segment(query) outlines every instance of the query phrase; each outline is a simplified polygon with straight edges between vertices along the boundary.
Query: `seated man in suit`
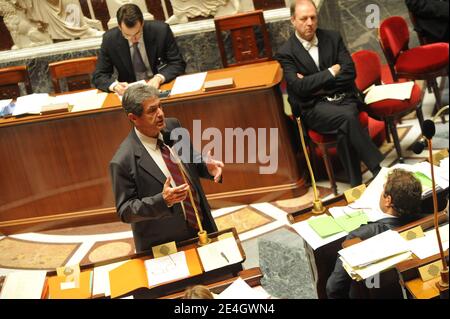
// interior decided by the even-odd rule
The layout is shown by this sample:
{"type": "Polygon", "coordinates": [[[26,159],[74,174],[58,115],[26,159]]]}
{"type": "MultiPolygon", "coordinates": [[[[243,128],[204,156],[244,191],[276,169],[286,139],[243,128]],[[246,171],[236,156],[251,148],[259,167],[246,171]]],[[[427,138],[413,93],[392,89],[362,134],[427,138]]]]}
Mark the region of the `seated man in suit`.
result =
{"type": "MultiPolygon", "coordinates": [[[[398,228],[421,217],[417,212],[420,210],[422,187],[420,182],[414,177],[413,173],[400,169],[393,169],[389,174],[382,193],[380,196],[380,208],[387,217],[374,222],[370,222],[349,233],[345,240],[347,240],[358,237],[364,240],[379,234],[390,229],[398,228]]],[[[352,280],[342,265],[342,261],[338,258],[333,272],[328,279],[326,287],[328,298],[347,298],[351,297],[351,293],[350,288],[352,280]]]]}
{"type": "Polygon", "coordinates": [[[151,86],[140,84],[129,87],[123,97],[122,104],[128,118],[134,125],[128,136],[122,143],[110,163],[110,170],[117,211],[122,221],[131,224],[137,252],[145,251],[156,245],[172,241],[180,241],[197,237],[198,227],[195,213],[188,194],[188,188],[192,191],[195,205],[199,212],[203,227],[208,232],[218,231],[216,226],[203,190],[200,183],[199,176],[220,182],[224,163],[211,159],[209,152],[206,162],[192,148],[190,141],[172,141],[169,134],[175,129],[180,128],[180,124],[177,119],[171,118],[165,119],[157,89],[151,86]],[[186,154],[181,154],[183,162],[178,165],[171,159],[171,147],[176,143],[183,143],[182,149],[189,149],[191,155],[187,158],[186,154]],[[185,183],[181,170],[188,179],[185,183]]]}
{"type": "Polygon", "coordinates": [[[359,102],[354,80],[356,76],[353,62],[345,46],[341,37],[337,32],[318,29],[317,10],[313,0],[296,0],[291,6],[291,21],[296,31],[290,38],[279,50],[275,57],[281,64],[287,84],[289,100],[294,115],[302,118],[307,127],[323,134],[329,133],[337,134],[338,146],[338,154],[352,186],[356,186],[362,183],[362,176],[360,168],[360,159],[364,162],[375,176],[379,171],[382,155],[369,137],[368,132],[361,127],[358,117],[359,112],[358,107],[359,102]]]}
{"type": "Polygon", "coordinates": [[[449,26],[448,22],[449,16],[449,0],[407,0],[405,1],[409,11],[415,16],[416,22],[415,31],[424,36],[429,43],[440,42],[449,42],[449,26]]]}
{"type": "Polygon", "coordinates": [[[170,28],[166,23],[158,21],[144,21],[142,12],[136,4],[124,4],[117,12],[117,21],[119,26],[107,31],[104,35],[98,58],[96,69],[93,75],[93,82],[96,88],[107,92],[111,91],[123,95],[129,83],[141,80],[149,80],[148,84],[157,88],[163,83],[171,81],[179,75],[184,73],[186,65],[179,50],[172,32],[170,28]],[[119,75],[117,81],[113,77],[114,67],[119,75]]]}

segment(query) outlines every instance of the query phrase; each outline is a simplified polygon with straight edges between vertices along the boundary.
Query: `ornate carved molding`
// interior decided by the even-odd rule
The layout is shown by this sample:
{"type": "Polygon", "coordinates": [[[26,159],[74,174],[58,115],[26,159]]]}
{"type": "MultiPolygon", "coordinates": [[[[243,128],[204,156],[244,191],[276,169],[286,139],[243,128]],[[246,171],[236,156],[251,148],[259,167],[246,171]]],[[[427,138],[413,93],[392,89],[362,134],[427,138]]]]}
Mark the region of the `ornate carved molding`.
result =
{"type": "Polygon", "coordinates": [[[214,16],[230,14],[234,14],[240,11],[240,2],[237,0],[170,0],[173,10],[173,15],[165,21],[169,24],[174,24],[187,23],[189,18],[193,18],[201,16],[206,17],[210,16],[214,16]]]}

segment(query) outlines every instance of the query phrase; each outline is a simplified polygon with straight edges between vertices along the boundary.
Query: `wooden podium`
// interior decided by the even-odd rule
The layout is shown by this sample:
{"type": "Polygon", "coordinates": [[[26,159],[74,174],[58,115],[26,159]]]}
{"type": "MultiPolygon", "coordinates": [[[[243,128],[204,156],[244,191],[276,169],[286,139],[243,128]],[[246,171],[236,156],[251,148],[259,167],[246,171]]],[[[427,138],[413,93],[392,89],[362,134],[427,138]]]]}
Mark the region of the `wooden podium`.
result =
{"type": "MultiPolygon", "coordinates": [[[[177,298],[184,293],[185,289],[190,286],[200,284],[209,286],[215,290],[222,288],[222,290],[241,274],[254,285],[255,285],[262,276],[258,270],[254,269],[250,271],[243,272],[242,264],[246,257],[235,228],[232,228],[209,234],[213,244],[223,234],[231,233],[236,242],[242,258],[241,262],[230,264],[224,267],[205,272],[202,265],[199,272],[186,278],[158,285],[150,288],[146,287],[142,287],[130,290],[116,297],[124,298],[122,297],[132,296],[136,299],[177,298]]],[[[86,286],[89,282],[89,276],[91,276],[91,285],[96,279],[93,273],[94,268],[122,261],[127,261],[140,259],[145,260],[153,258],[152,251],[147,251],[141,253],[84,265],[80,265],[81,275],[84,279],[85,284],[81,284],[79,294],[75,291],[71,292],[60,291],[53,297],[65,298],[66,294],[70,298],[87,298],[86,286]]],[[[177,243],[177,251],[190,251],[197,248],[198,238],[194,238],[189,240],[177,243]]],[[[119,285],[127,285],[127,277],[120,278],[116,277],[115,282],[110,281],[111,292],[119,285]]],[[[56,270],[47,274],[49,283],[59,284],[56,275],[56,270]]],[[[99,298],[110,298],[110,296],[93,296],[99,298]]],[[[50,287],[49,291],[56,291],[55,287],[50,287]]],[[[137,274],[132,273],[128,273],[127,276],[132,276],[137,274]]],[[[187,259],[189,267],[189,257],[187,259]]],[[[87,297],[92,298],[92,296],[87,297]]]]}

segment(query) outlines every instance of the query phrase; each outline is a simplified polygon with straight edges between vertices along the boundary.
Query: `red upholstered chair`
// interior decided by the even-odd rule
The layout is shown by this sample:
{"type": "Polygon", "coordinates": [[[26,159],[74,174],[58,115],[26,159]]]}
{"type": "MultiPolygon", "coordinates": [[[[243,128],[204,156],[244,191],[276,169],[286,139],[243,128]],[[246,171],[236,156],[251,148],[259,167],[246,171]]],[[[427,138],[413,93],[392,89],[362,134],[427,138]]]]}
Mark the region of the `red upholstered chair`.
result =
{"type": "Polygon", "coordinates": [[[395,16],[386,19],[382,22],[379,28],[379,41],[391,70],[395,82],[400,78],[404,78],[414,80],[425,80],[431,87],[436,99],[435,112],[442,107],[442,101],[440,91],[436,82],[436,78],[440,76],[448,76],[449,48],[449,43],[436,43],[423,45],[409,49],[409,31],[405,19],[399,16],[395,16]]]}
{"type": "Polygon", "coordinates": [[[49,69],[55,93],[62,93],[60,82],[63,78],[66,80],[68,91],[74,91],[92,88],[91,80],[91,76],[96,67],[97,57],[93,56],[91,57],[86,57],[67,60],[57,62],[49,63],[49,69]]]}
{"type": "MultiPolygon", "coordinates": [[[[311,153],[313,158],[318,155],[322,156],[330,183],[334,195],[338,194],[336,182],[333,167],[331,161],[330,150],[337,147],[337,136],[334,134],[322,134],[315,131],[311,129],[307,129],[307,134],[308,134],[311,153]],[[319,150],[319,152],[315,151],[316,146],[319,150]]],[[[362,128],[368,128],[368,123],[369,119],[367,113],[363,111],[359,113],[359,118],[362,128]]]]}
{"type": "MultiPolygon", "coordinates": [[[[411,98],[407,100],[402,100],[388,99],[373,103],[367,105],[367,112],[369,116],[378,120],[384,121],[392,135],[394,143],[399,159],[400,163],[404,162],[402,155],[400,144],[396,127],[396,121],[407,114],[415,110],[421,127],[423,122],[423,116],[421,107],[422,93],[420,87],[415,83],[412,90],[411,98]]],[[[373,84],[381,85],[382,69],[381,62],[379,57],[376,52],[365,50],[356,52],[352,56],[357,76],[355,80],[355,84],[360,91],[364,91],[373,84]]]]}

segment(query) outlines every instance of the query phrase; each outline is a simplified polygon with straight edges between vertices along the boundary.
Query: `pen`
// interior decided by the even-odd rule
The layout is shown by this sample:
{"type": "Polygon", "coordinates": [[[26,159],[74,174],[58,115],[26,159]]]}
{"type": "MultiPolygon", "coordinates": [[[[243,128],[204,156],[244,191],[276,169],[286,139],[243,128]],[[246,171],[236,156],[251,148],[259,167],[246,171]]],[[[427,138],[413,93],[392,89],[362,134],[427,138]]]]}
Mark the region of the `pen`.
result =
{"type": "Polygon", "coordinates": [[[220,253],[223,258],[228,262],[226,263],[229,263],[229,259],[227,257],[224,253],[225,252],[222,252],[220,253]]]}

